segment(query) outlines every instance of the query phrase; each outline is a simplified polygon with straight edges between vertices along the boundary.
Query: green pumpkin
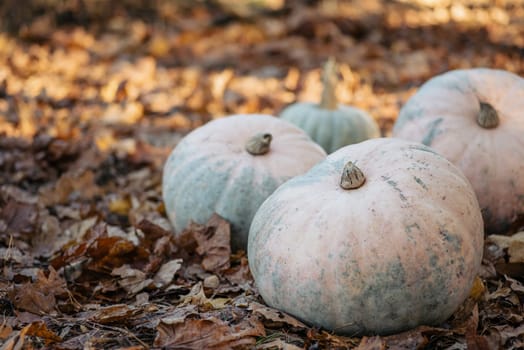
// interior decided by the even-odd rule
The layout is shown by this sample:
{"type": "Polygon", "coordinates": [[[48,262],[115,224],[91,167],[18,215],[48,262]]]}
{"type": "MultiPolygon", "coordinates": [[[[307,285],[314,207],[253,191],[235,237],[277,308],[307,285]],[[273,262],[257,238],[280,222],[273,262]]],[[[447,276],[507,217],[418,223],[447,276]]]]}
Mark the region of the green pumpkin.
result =
{"type": "Polygon", "coordinates": [[[233,250],[246,249],[248,233],[252,218],[260,205],[277,187],[287,180],[308,170],[326,156],[322,148],[311,140],[305,132],[291,124],[269,115],[236,115],[212,121],[186,135],[174,149],[167,160],[163,170],[162,192],[167,215],[177,235],[192,222],[204,224],[216,213],[231,223],[231,244],[233,250]]]}
{"type": "Polygon", "coordinates": [[[329,60],[324,67],[323,76],[323,80],[324,88],[320,104],[308,102],[297,102],[285,108],[280,114],[281,118],[288,121],[304,130],[313,140],[323,147],[327,153],[331,153],[340,148],[347,145],[361,142],[371,138],[380,137],[380,132],[379,127],[373,118],[363,110],[338,103],[335,94],[335,88],[337,80],[336,64],[333,60],[329,60]]]}

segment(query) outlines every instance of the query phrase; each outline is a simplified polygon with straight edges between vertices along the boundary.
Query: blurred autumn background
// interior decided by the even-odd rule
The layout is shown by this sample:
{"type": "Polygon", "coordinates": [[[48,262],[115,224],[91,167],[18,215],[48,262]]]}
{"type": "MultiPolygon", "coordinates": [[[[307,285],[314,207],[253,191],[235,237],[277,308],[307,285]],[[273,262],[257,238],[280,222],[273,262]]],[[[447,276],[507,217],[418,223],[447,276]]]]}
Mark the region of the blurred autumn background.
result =
{"type": "Polygon", "coordinates": [[[524,253],[509,255],[508,250],[487,241],[483,269],[469,299],[446,324],[439,328],[425,327],[390,337],[348,338],[315,329],[264,305],[254,288],[244,252],[229,252],[229,225],[216,217],[206,226],[194,225],[176,240],[163,210],[160,191],[161,167],[168,153],[186,133],[214,118],[235,113],[278,113],[284,106],[298,100],[318,101],[321,92],[320,67],[328,57],[335,57],[340,64],[339,101],[367,110],[379,123],[383,135],[388,136],[401,106],[426,79],[450,69],[477,67],[501,68],[524,76],[524,0],[369,0],[365,1],[233,0],[198,1],[140,0],[3,0],[0,4],[0,294],[0,349],[146,349],[150,348],[217,349],[257,347],[261,349],[336,348],[380,349],[391,348],[465,349],[524,348],[523,297],[524,253]]]}

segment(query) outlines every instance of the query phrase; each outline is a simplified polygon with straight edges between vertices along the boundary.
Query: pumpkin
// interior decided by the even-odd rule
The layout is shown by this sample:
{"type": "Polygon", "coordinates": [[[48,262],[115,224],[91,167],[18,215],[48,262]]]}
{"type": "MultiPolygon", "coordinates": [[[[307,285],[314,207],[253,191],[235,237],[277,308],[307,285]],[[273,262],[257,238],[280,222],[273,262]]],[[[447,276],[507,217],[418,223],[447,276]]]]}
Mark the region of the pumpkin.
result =
{"type": "Polygon", "coordinates": [[[236,115],[212,121],[186,135],[170,154],[163,169],[163,177],[162,190],[167,216],[177,232],[184,229],[192,222],[204,224],[216,213],[231,223],[231,244],[233,249],[246,249],[249,227],[253,216],[261,203],[282,183],[292,177],[303,173],[325,157],[326,153],[302,131],[291,124],[269,115],[236,115]]]}
{"type": "Polygon", "coordinates": [[[393,136],[424,143],[437,151],[460,168],[472,184],[480,203],[487,233],[506,233],[520,222],[524,214],[524,79],[511,73],[500,70],[479,68],[451,71],[433,78],[426,82],[408,101],[402,108],[393,130],[393,136]]]}
{"type": "Polygon", "coordinates": [[[249,266],[260,294],[268,305],[289,313],[310,324],[347,335],[395,333],[421,325],[436,325],[447,319],[466,298],[481,264],[483,241],[482,217],[473,189],[459,169],[430,148],[420,144],[392,138],[380,138],[345,147],[333,153],[309,171],[284,183],[262,204],[254,218],[249,232],[248,253],[249,266]]]}
{"type": "Polygon", "coordinates": [[[336,150],[344,146],[380,136],[380,131],[378,126],[374,119],[364,111],[360,109],[338,103],[335,93],[335,88],[337,80],[337,72],[334,60],[328,60],[324,67],[323,74],[323,91],[321,100],[319,104],[310,102],[298,102],[290,105],[282,110],[280,114],[281,118],[294,124],[306,131],[314,141],[321,145],[327,153],[331,153],[336,150]]]}

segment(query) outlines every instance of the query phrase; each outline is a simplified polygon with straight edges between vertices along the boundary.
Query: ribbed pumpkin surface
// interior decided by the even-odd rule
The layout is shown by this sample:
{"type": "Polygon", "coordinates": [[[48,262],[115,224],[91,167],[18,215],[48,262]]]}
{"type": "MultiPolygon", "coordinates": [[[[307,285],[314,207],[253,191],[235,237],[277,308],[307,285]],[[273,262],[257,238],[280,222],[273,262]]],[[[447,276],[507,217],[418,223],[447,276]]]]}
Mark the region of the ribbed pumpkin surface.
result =
{"type": "Polygon", "coordinates": [[[466,298],[481,263],[483,240],[483,228],[480,210],[471,185],[455,166],[426,146],[396,139],[374,139],[343,148],[332,154],[305,174],[294,178],[282,185],[260,207],[251,225],[248,247],[249,265],[259,291],[267,304],[287,312],[311,324],[348,335],[394,333],[424,324],[435,325],[445,321],[466,298]],[[344,164],[353,161],[367,178],[361,187],[345,191],[340,185],[344,164]]]}
{"type": "Polygon", "coordinates": [[[316,142],[322,146],[327,153],[331,153],[344,146],[360,142],[372,138],[380,137],[380,131],[377,124],[368,114],[361,110],[353,107],[343,105],[339,105],[337,109],[324,109],[320,105],[312,103],[303,102],[293,104],[284,109],[280,114],[281,118],[290,122],[302,129],[316,142]]]}
{"type": "Polygon", "coordinates": [[[454,70],[427,81],[412,98],[403,106],[393,130],[393,136],[423,143],[433,148],[460,168],[472,184],[479,201],[488,233],[505,233],[519,217],[524,218],[524,79],[507,71],[488,69],[454,70]],[[482,104],[488,104],[498,116],[498,125],[485,128],[480,126],[477,120],[482,109],[482,104]]]}
{"type": "Polygon", "coordinates": [[[180,232],[192,221],[204,224],[215,212],[229,221],[232,226],[232,249],[246,248],[248,231],[252,219],[260,204],[282,183],[292,177],[303,173],[325,157],[325,152],[306,135],[303,131],[288,123],[271,116],[263,115],[238,115],[215,120],[191,132],[178,144],[169,157],[165,165],[163,175],[163,196],[167,214],[176,231],[180,232]],[[262,155],[252,155],[246,151],[245,146],[249,139],[260,133],[271,133],[272,139],[269,152],[262,155]]]}

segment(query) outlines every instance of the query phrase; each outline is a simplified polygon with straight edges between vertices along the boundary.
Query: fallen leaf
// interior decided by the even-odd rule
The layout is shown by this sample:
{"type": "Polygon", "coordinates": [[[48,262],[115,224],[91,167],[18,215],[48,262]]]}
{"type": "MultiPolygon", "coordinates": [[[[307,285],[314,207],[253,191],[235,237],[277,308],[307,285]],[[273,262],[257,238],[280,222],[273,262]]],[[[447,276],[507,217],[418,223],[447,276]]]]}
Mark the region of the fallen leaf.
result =
{"type": "Polygon", "coordinates": [[[489,242],[495,243],[498,247],[505,249],[507,249],[512,241],[515,239],[519,239],[520,235],[524,235],[524,232],[518,232],[511,236],[505,235],[499,235],[495,234],[489,235],[486,237],[486,241],[489,242]]]}
{"type": "Polygon", "coordinates": [[[182,265],[182,259],[174,259],[162,265],[159,270],[156,274],[153,280],[154,283],[157,288],[162,288],[168,285],[173,281],[175,274],[180,268],[182,265]]]}
{"type": "Polygon", "coordinates": [[[99,309],[94,311],[88,318],[100,324],[124,324],[130,320],[130,318],[140,312],[140,309],[126,304],[115,304],[108,306],[99,308],[99,309]]]}
{"type": "Polygon", "coordinates": [[[221,350],[236,348],[246,348],[254,346],[256,342],[256,337],[265,336],[265,331],[261,322],[254,318],[247,318],[234,325],[214,317],[210,317],[203,319],[186,319],[182,322],[178,323],[167,324],[162,322],[156,327],[158,332],[154,342],[154,346],[168,348],[200,349],[221,350]]]}
{"type": "Polygon", "coordinates": [[[161,322],[167,325],[175,324],[179,323],[183,323],[186,318],[191,315],[198,315],[198,307],[193,304],[182,306],[178,306],[172,310],[165,313],[161,319],[161,322]]]}
{"type": "Polygon", "coordinates": [[[371,337],[363,337],[359,345],[356,349],[359,350],[385,350],[386,348],[386,344],[385,340],[378,336],[375,336],[371,337]]]}
{"type": "Polygon", "coordinates": [[[11,335],[13,331],[12,327],[6,324],[0,324],[0,340],[4,340],[6,339],[11,335]]]}
{"type": "Polygon", "coordinates": [[[249,265],[247,257],[243,256],[239,259],[238,263],[223,272],[225,277],[230,283],[238,285],[244,285],[249,284],[253,282],[253,278],[249,269],[249,265]]]}
{"type": "MultiPolygon", "coordinates": [[[[511,344],[511,340],[515,340],[517,343],[524,335],[524,324],[517,327],[513,327],[509,325],[495,326],[491,328],[497,330],[501,337],[500,341],[500,345],[505,347],[511,344]]],[[[517,349],[520,347],[515,347],[512,349],[517,349]]]]}
{"type": "Polygon", "coordinates": [[[199,225],[194,223],[187,229],[194,233],[194,237],[198,245],[196,252],[203,257],[202,266],[206,271],[213,272],[218,272],[229,268],[230,264],[230,256],[231,252],[230,243],[230,226],[228,222],[216,214],[215,213],[205,225],[199,225]]]}
{"type": "MultiPolygon", "coordinates": [[[[171,238],[174,235],[163,227],[147,219],[142,219],[136,226],[136,228],[142,231],[145,235],[143,244],[144,243],[148,244],[149,246],[153,246],[158,239],[165,237],[171,238]]],[[[161,251],[157,253],[162,253],[161,251]]]]}
{"type": "Polygon", "coordinates": [[[524,232],[519,233],[513,236],[508,248],[509,262],[512,263],[523,263],[524,261],[524,232]]]}
{"type": "Polygon", "coordinates": [[[34,229],[37,221],[38,211],[36,206],[31,204],[21,203],[10,198],[0,211],[0,232],[4,234],[32,233],[34,229]]]}
{"type": "Polygon", "coordinates": [[[315,344],[314,346],[321,348],[350,348],[358,346],[360,342],[360,338],[354,338],[336,335],[331,333],[324,330],[320,331],[315,328],[309,328],[306,335],[309,343],[315,344]]]}
{"type": "Polygon", "coordinates": [[[203,282],[203,286],[206,288],[214,289],[218,287],[220,284],[220,280],[218,276],[214,275],[209,275],[211,276],[206,277],[203,282]]]}
{"type": "Polygon", "coordinates": [[[506,276],[505,278],[507,282],[509,282],[510,287],[513,291],[522,295],[524,295],[524,286],[521,282],[517,280],[506,276]]]}
{"type": "Polygon", "coordinates": [[[11,335],[3,344],[0,350],[15,350],[24,349],[25,335],[25,334],[20,331],[16,331],[11,334],[11,335]]]}
{"type": "Polygon", "coordinates": [[[475,279],[469,295],[472,299],[477,300],[478,300],[483,296],[486,291],[486,287],[482,281],[482,279],[477,276],[475,279]]]}
{"type": "Polygon", "coordinates": [[[417,328],[396,334],[385,337],[387,344],[388,348],[395,349],[423,349],[429,342],[428,338],[422,333],[426,328],[417,327],[417,328]]]}
{"type": "Polygon", "coordinates": [[[145,273],[137,269],[132,268],[126,264],[114,269],[110,274],[114,276],[119,276],[121,279],[118,280],[118,284],[126,290],[128,294],[133,295],[138,293],[151,284],[154,280],[147,278],[145,273]]]}
{"type": "Polygon", "coordinates": [[[189,293],[183,297],[183,302],[179,305],[184,306],[191,304],[199,306],[205,309],[212,309],[213,305],[212,304],[205,294],[202,282],[198,282],[197,284],[193,285],[189,293]]]}
{"type": "Polygon", "coordinates": [[[123,105],[117,104],[110,104],[106,111],[102,117],[102,120],[106,123],[110,125],[119,124],[126,124],[131,125],[138,122],[142,118],[144,113],[144,109],[143,105],[136,102],[131,102],[123,105]]]}
{"type": "Polygon", "coordinates": [[[120,215],[127,215],[131,207],[131,204],[128,198],[115,198],[109,202],[109,210],[114,213],[116,213],[120,215]]]}
{"type": "Polygon", "coordinates": [[[59,250],[67,241],[67,237],[64,237],[63,231],[60,225],[60,221],[54,216],[50,215],[47,210],[40,210],[38,217],[38,225],[40,229],[33,236],[31,242],[32,248],[32,253],[36,256],[41,256],[49,257],[59,250]]]}
{"type": "Polygon", "coordinates": [[[282,350],[300,350],[304,348],[302,346],[298,346],[294,344],[288,343],[281,339],[275,339],[277,340],[269,341],[270,342],[257,343],[256,349],[269,349],[273,350],[277,349],[282,350]]]}
{"type": "Polygon", "coordinates": [[[479,305],[475,304],[470,317],[465,326],[466,330],[465,334],[467,349],[484,350],[489,350],[490,348],[487,339],[483,336],[477,334],[477,331],[479,323],[479,317],[478,306],[479,305]]]}
{"type": "Polygon", "coordinates": [[[44,322],[33,322],[24,328],[27,328],[26,333],[27,336],[32,336],[41,338],[45,343],[47,345],[53,343],[62,341],[61,337],[60,337],[54,332],[48,329],[44,322]]]}
{"type": "Polygon", "coordinates": [[[32,283],[30,282],[15,287],[12,292],[11,300],[17,309],[24,310],[36,314],[46,314],[54,312],[56,305],[57,296],[63,296],[67,295],[66,281],[51,267],[49,269],[49,276],[46,277],[43,270],[38,271],[36,282],[32,283]]]}
{"type": "Polygon", "coordinates": [[[257,314],[263,317],[266,321],[270,321],[268,325],[266,322],[266,326],[272,328],[280,328],[285,325],[293,327],[299,329],[305,329],[309,328],[305,324],[293,317],[279,310],[265,306],[259,303],[255,302],[250,302],[248,309],[254,312],[252,314],[257,314]]]}
{"type": "Polygon", "coordinates": [[[91,199],[102,194],[101,188],[96,184],[94,173],[90,170],[80,170],[69,173],[64,173],[52,187],[43,188],[40,192],[41,202],[47,206],[59,204],[66,204],[71,200],[76,199],[79,197],[85,199],[91,199]]]}

